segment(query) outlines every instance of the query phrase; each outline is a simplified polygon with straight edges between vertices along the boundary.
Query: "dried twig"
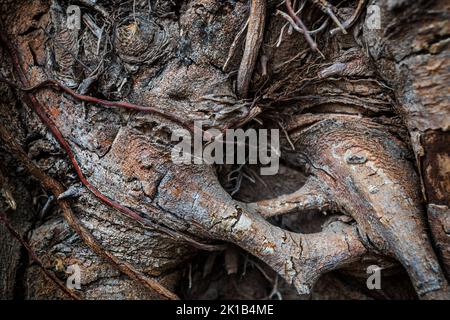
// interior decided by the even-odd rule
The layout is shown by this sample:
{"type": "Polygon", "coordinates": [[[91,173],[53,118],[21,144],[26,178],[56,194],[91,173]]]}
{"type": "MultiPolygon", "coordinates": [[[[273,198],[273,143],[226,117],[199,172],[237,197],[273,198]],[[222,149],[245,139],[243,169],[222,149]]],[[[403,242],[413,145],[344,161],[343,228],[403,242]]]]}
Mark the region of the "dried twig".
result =
{"type": "Polygon", "coordinates": [[[347,34],[347,32],[345,28],[336,16],[333,11],[335,8],[326,0],[310,0],[315,4],[326,14],[332,19],[341,31],[345,34],[347,34]]]}
{"type": "MultiPolygon", "coordinates": [[[[276,15],[280,15],[281,16],[286,20],[287,20],[290,25],[294,28],[294,30],[300,33],[304,33],[304,30],[299,27],[295,22],[292,17],[284,12],[277,10],[276,13],[276,15]]],[[[321,31],[327,26],[328,22],[329,21],[325,20],[320,27],[314,30],[308,31],[309,34],[315,34],[321,31]]]]}
{"type": "MultiPolygon", "coordinates": [[[[342,26],[346,29],[350,28],[357,20],[359,17],[364,7],[365,1],[366,0],[359,0],[356,8],[350,18],[342,23],[342,26]]],[[[333,29],[329,32],[333,35],[342,29],[338,28],[333,29]]]]}

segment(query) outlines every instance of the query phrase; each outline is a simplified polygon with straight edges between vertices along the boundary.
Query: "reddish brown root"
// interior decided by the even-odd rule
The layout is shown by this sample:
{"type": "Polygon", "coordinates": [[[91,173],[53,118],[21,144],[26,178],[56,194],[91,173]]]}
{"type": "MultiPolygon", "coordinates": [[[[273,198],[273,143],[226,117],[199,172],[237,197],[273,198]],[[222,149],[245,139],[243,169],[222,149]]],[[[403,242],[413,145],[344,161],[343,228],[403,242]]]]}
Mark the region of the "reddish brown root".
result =
{"type": "Polygon", "coordinates": [[[266,5],[265,1],[259,0],[252,0],[251,3],[250,13],[244,52],[238,72],[237,83],[237,90],[240,96],[244,98],[246,97],[248,92],[251,78],[256,63],[259,50],[262,43],[264,32],[264,26],[266,14],[266,5]]]}

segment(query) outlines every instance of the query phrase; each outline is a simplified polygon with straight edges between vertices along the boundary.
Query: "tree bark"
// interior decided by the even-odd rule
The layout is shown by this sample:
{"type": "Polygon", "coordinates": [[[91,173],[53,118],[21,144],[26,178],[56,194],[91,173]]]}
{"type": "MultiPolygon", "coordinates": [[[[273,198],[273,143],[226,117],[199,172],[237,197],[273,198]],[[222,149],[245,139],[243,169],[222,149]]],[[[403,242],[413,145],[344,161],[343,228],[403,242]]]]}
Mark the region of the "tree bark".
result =
{"type": "Polygon", "coordinates": [[[236,297],[242,291],[242,298],[345,299],[396,298],[449,299],[450,265],[450,146],[449,72],[449,5],[444,1],[361,0],[317,6],[316,1],[287,2],[288,7],[275,1],[96,1],[1,1],[0,150],[1,213],[4,224],[0,226],[0,298],[65,299],[76,296],[82,299],[155,299],[236,297]],[[173,131],[193,128],[194,120],[201,120],[206,128],[281,128],[281,168],[276,176],[258,176],[253,165],[175,164],[171,158],[173,131]],[[369,264],[381,265],[385,286],[376,293],[364,288],[369,264]],[[61,289],[69,277],[68,266],[81,267],[81,290],[61,289]],[[67,8],[71,3],[81,7],[81,29],[67,27],[67,8]],[[380,8],[381,28],[373,28],[367,6],[380,8]],[[29,251],[8,232],[8,225],[31,247],[29,251]],[[232,274],[248,269],[245,279],[236,284],[232,274]],[[270,290],[261,286],[261,279],[270,282],[270,290]]]}

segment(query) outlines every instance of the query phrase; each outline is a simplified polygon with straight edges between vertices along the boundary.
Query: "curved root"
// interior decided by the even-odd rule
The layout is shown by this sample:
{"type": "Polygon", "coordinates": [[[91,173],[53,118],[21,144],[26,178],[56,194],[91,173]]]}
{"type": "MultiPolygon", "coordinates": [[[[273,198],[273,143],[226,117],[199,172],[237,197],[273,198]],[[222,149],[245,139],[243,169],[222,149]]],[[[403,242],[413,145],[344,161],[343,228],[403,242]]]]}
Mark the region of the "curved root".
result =
{"type": "Polygon", "coordinates": [[[347,116],[340,116],[335,118],[327,118],[313,122],[304,128],[304,120],[300,119],[301,126],[296,129],[295,122],[291,126],[290,134],[297,150],[302,150],[302,156],[287,148],[284,154],[288,162],[297,165],[309,165],[313,176],[322,184],[321,190],[329,190],[329,199],[333,198],[333,207],[355,219],[362,234],[366,236],[366,243],[374,249],[394,257],[405,267],[420,298],[426,299],[449,298],[450,294],[447,282],[442,272],[426,232],[419,188],[419,181],[412,165],[407,158],[408,152],[404,145],[382,126],[369,120],[347,116]]]}
{"type": "Polygon", "coordinates": [[[290,232],[274,226],[266,221],[259,215],[243,211],[233,222],[231,226],[226,223],[217,225],[210,231],[212,236],[234,243],[265,262],[277,272],[287,281],[295,286],[299,294],[310,294],[315,283],[322,274],[341,267],[356,260],[367,252],[366,248],[360,238],[356,227],[338,221],[330,224],[322,232],[311,234],[301,234],[290,232]]]}
{"type": "Polygon", "coordinates": [[[274,216],[290,213],[295,211],[318,210],[322,211],[331,209],[331,201],[328,194],[322,189],[318,180],[311,176],[302,187],[297,191],[291,194],[283,195],[273,199],[263,200],[257,202],[245,204],[246,207],[250,210],[258,213],[267,218],[274,216]]]}

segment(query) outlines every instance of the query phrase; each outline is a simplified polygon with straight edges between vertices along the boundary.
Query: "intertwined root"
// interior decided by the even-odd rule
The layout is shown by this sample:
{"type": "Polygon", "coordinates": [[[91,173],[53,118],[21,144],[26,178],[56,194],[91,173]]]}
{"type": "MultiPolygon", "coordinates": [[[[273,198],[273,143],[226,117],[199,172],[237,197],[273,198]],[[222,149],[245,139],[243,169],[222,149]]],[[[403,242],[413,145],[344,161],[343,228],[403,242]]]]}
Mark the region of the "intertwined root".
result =
{"type": "MultiPolygon", "coordinates": [[[[330,115],[327,120],[301,115],[303,125],[298,129],[294,120],[290,132],[297,151],[283,152],[287,161],[295,165],[304,165],[309,168],[310,176],[306,184],[297,192],[274,199],[246,205],[237,204],[221,187],[210,167],[204,166],[196,169],[177,167],[163,157],[164,152],[154,147],[147,134],[140,133],[137,126],[133,127],[133,119],[120,131],[112,145],[109,160],[99,159],[92,178],[97,187],[102,187],[110,198],[118,198],[114,208],[131,208],[144,212],[160,224],[159,229],[170,230],[167,226],[179,232],[187,231],[203,240],[218,239],[232,242],[263,260],[287,280],[295,285],[300,293],[309,293],[316,279],[322,274],[354,260],[371,250],[389,254],[397,258],[406,268],[419,295],[423,298],[449,298],[448,287],[425,232],[418,190],[419,182],[410,163],[406,159],[406,150],[395,137],[387,133],[387,129],[370,121],[348,116],[335,117],[330,115]],[[286,231],[270,224],[263,218],[294,211],[311,209],[339,211],[354,218],[357,224],[351,225],[340,222],[329,224],[322,232],[313,234],[300,234],[286,231]],[[145,182],[147,194],[143,203],[141,190],[121,190],[130,185],[120,180],[108,181],[108,171],[98,169],[101,165],[123,177],[132,172],[134,181],[145,182]],[[148,159],[142,158],[145,151],[148,159]],[[161,209],[155,212],[154,205],[161,209]]],[[[249,25],[250,32],[247,43],[246,54],[238,74],[239,91],[242,96],[246,95],[263,34],[264,8],[258,6],[253,15],[260,18],[249,25]]],[[[313,0],[343,30],[353,23],[362,7],[363,0],[359,1],[358,7],[351,19],[342,23],[337,21],[332,8],[326,1],[313,0]]],[[[76,131],[70,129],[71,123],[54,107],[60,103],[53,103],[53,112],[47,112],[57,124],[63,126],[68,135],[76,131]]],[[[74,60],[62,51],[55,56],[64,63],[61,78],[66,79],[70,75],[74,60]]],[[[109,102],[109,106],[137,109],[136,105],[109,102]]],[[[76,153],[77,158],[89,163],[88,151],[76,153]]],[[[72,45],[74,40],[62,32],[61,39],[72,45]]],[[[123,265],[121,271],[137,279],[138,271],[124,271],[123,265]]],[[[296,13],[290,12],[295,24],[302,26],[296,13]]],[[[160,249],[161,242],[154,244],[155,250],[160,249]]],[[[185,245],[186,239],[180,236],[181,245],[185,245]]],[[[303,26],[303,31],[306,37],[310,34],[303,26]]],[[[42,108],[42,113],[46,116],[47,108],[42,108]]],[[[122,53],[121,60],[129,60],[122,53]]],[[[137,61],[154,61],[146,58],[137,61]]],[[[88,122],[79,125],[90,127],[88,122]]],[[[142,57],[140,49],[136,56],[142,57]]],[[[99,102],[99,98],[88,101],[99,102]]],[[[136,213],[129,209],[132,217],[136,213]]],[[[337,70],[325,69],[331,73],[337,70]]],[[[21,81],[24,87],[28,81],[21,81]]],[[[96,196],[104,196],[99,192],[96,196]]]]}
{"type": "Polygon", "coordinates": [[[258,201],[258,202],[246,204],[247,208],[262,215],[263,217],[268,218],[274,216],[300,211],[315,210],[325,211],[331,209],[331,202],[327,194],[321,189],[319,180],[311,176],[302,187],[297,191],[291,194],[283,195],[274,199],[258,201]]]}
{"type": "MultiPolygon", "coordinates": [[[[309,31],[301,19],[302,11],[307,1],[305,0],[292,2],[289,0],[285,1],[287,13],[281,11],[277,11],[277,14],[283,16],[295,31],[302,33],[308,43],[313,50],[318,50],[317,45],[311,36],[313,34],[322,30],[327,24],[327,20],[320,28],[313,31],[309,31]]],[[[336,16],[338,9],[329,2],[325,0],[309,0],[313,5],[318,8],[332,20],[336,27],[330,31],[331,34],[335,34],[340,31],[344,34],[347,34],[347,29],[353,25],[361,13],[364,6],[365,0],[359,0],[355,9],[350,18],[343,22],[336,16]]],[[[251,3],[260,2],[256,0],[251,3]]]]}
{"type": "Polygon", "coordinates": [[[356,228],[340,222],[332,223],[320,233],[310,234],[298,234],[284,230],[269,224],[256,216],[242,218],[237,224],[236,228],[244,227],[245,236],[239,236],[239,228],[231,234],[232,238],[227,240],[232,241],[265,262],[288,281],[294,285],[300,294],[310,294],[313,286],[318,278],[323,274],[354,261],[367,251],[360,239],[356,228]]]}
{"type": "MultiPolygon", "coordinates": [[[[353,217],[356,221],[366,247],[394,256],[406,269],[419,296],[425,299],[444,299],[450,297],[447,283],[444,277],[425,230],[423,213],[418,190],[419,183],[413,167],[407,159],[407,151],[401,143],[383,127],[373,122],[350,116],[330,117],[321,120],[317,117],[311,115],[314,119],[309,126],[296,129],[296,123],[291,124],[291,137],[298,151],[288,151],[284,153],[287,161],[295,165],[305,165],[311,170],[311,176],[304,186],[297,192],[271,200],[261,201],[247,206],[265,216],[287,213],[293,210],[303,210],[332,208],[353,217]]],[[[302,115],[303,124],[308,115],[302,115]]],[[[317,250],[324,250],[325,243],[317,250]]]]}
{"type": "Polygon", "coordinates": [[[356,227],[339,222],[332,223],[322,232],[314,234],[300,234],[284,230],[269,223],[259,214],[254,212],[243,204],[237,204],[222,188],[210,169],[204,168],[198,175],[186,171],[161,184],[160,197],[165,201],[158,203],[163,209],[172,212],[183,213],[183,219],[191,225],[200,227],[202,233],[205,237],[219,239],[234,243],[265,262],[289,282],[294,284],[300,294],[309,294],[315,281],[323,274],[355,260],[367,251],[360,239],[356,227]],[[181,180],[190,187],[180,191],[178,187],[181,180]]]}

